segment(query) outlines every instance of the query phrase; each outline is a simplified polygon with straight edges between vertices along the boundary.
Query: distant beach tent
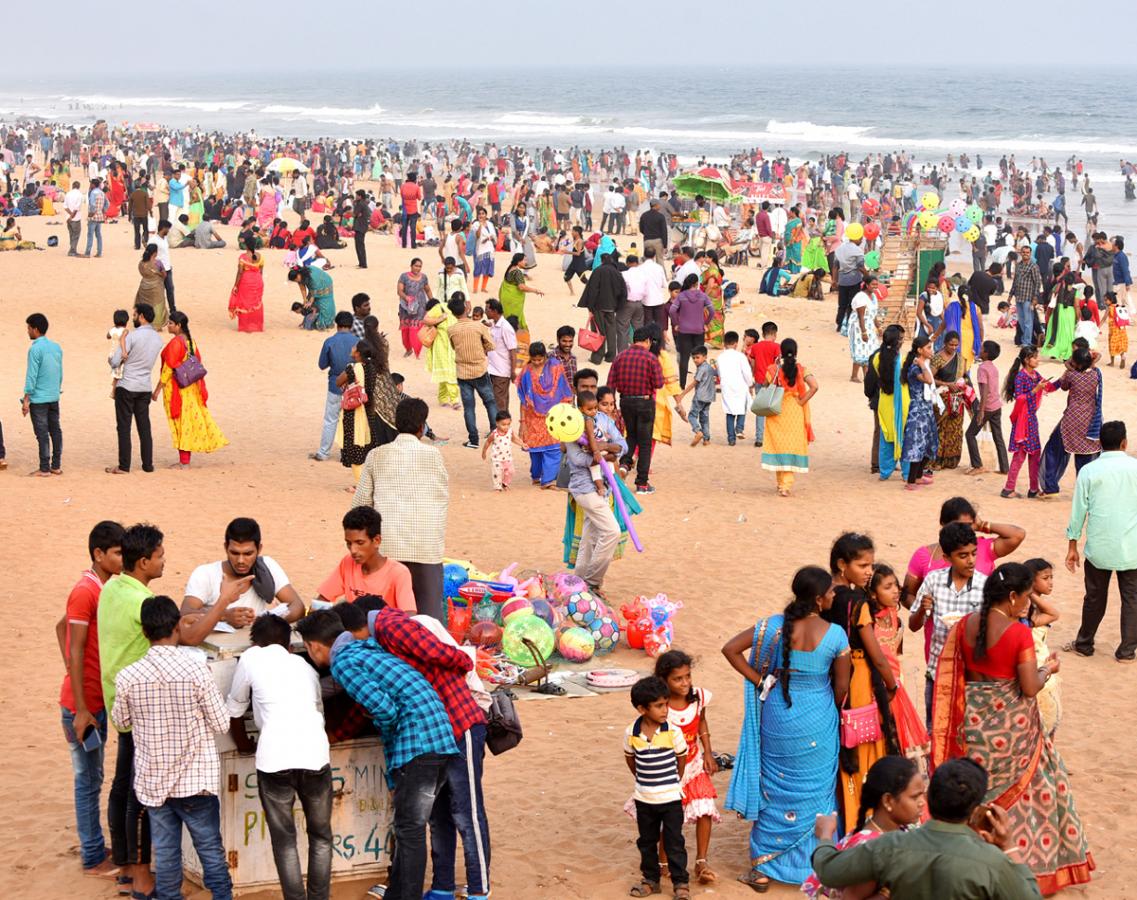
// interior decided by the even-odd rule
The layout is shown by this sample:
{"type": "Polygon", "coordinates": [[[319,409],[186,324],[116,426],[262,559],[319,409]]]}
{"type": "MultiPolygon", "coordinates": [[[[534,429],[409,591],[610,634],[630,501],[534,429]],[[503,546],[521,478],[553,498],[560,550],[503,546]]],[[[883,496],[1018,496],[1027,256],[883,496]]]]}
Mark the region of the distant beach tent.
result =
{"type": "Polygon", "coordinates": [[[736,202],[740,199],[731,188],[728,180],[716,169],[712,167],[707,167],[692,173],[685,173],[677,175],[673,180],[675,190],[679,195],[691,197],[700,196],[721,203],[736,202]]]}
{"type": "Polygon", "coordinates": [[[279,157],[274,159],[267,165],[266,170],[270,172],[275,172],[285,174],[298,171],[303,172],[307,172],[308,168],[298,160],[290,157],[279,157]]]}

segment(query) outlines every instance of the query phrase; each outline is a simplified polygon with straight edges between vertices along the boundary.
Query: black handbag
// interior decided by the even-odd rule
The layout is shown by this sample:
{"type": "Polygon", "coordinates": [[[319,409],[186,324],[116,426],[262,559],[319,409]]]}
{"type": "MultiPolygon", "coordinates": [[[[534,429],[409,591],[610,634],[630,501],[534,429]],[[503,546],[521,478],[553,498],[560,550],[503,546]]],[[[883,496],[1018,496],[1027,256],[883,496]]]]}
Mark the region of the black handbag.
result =
{"type": "Polygon", "coordinates": [[[491,693],[491,706],[487,714],[487,728],[486,747],[495,755],[499,755],[517,746],[522,741],[523,733],[521,723],[515,707],[514,696],[508,689],[500,688],[491,693]]]}

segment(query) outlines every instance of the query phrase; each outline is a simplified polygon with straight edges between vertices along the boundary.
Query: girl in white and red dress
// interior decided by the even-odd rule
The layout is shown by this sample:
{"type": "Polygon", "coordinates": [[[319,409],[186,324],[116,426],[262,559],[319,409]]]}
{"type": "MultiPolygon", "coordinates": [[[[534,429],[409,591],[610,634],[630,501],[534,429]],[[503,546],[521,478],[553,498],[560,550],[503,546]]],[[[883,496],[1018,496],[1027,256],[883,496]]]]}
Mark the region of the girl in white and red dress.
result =
{"type": "Polygon", "coordinates": [[[716,805],[717,793],[710,776],[719,770],[712,752],[706,709],[712,699],[710,691],[692,686],[692,658],[680,650],[670,650],[657,657],[654,674],[666,682],[670,691],[668,720],[671,726],[681,728],[687,742],[687,761],[681,784],[685,823],[694,822],[696,827],[696,856],[694,872],[700,884],[714,883],[718,878],[707,862],[712,823],[722,820],[716,805]]]}

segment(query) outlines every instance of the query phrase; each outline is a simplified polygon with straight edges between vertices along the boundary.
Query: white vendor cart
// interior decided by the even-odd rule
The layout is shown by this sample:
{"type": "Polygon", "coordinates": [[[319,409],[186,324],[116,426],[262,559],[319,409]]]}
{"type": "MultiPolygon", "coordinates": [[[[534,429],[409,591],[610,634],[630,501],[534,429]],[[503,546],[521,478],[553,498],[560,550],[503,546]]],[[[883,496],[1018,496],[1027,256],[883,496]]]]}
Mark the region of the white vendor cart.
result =
{"type": "MultiPolygon", "coordinates": [[[[333,845],[332,880],[362,878],[381,874],[390,866],[393,843],[391,801],[386,782],[386,770],[381,741],[376,735],[335,744],[331,748],[331,764],[334,795],[332,813],[333,845]]],[[[255,757],[238,753],[228,733],[216,737],[221,762],[220,803],[221,837],[227,856],[235,894],[278,885],[268,829],[258,794],[255,757]]],[[[249,644],[247,628],[233,633],[213,632],[202,646],[209,658],[207,663],[222,694],[227,697],[239,655],[249,644]]],[[[186,876],[195,883],[201,885],[202,868],[187,831],[183,838],[183,863],[186,876]]],[[[302,808],[297,800],[295,812],[299,858],[302,870],[307,869],[307,843],[302,808]]],[[[251,712],[246,725],[250,735],[256,734],[251,712]]]]}

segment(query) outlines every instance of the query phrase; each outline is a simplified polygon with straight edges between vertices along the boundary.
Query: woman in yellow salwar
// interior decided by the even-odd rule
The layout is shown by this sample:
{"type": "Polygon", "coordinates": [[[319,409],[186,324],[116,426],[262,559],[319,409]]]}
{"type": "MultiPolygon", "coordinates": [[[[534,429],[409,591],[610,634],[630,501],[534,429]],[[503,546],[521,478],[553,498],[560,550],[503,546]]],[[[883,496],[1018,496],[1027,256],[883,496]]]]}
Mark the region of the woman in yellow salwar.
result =
{"type": "Polygon", "coordinates": [[[723,274],[719,266],[718,255],[715,250],[707,250],[702,258],[706,263],[702,270],[700,278],[701,289],[711,300],[715,312],[705,326],[704,342],[708,348],[719,349],[723,348],[723,339],[725,328],[725,302],[723,292],[723,274]]]}
{"type": "Polygon", "coordinates": [[[814,440],[808,403],[818,389],[817,381],[796,359],[798,349],[795,339],[785,339],[780,343],[780,363],[770,366],[765,375],[764,385],[774,384],[785,389],[780,413],[766,418],[761,468],[775,472],[778,496],[788,497],[796,474],[809,472],[808,444],[814,440]]]}
{"type": "Polygon", "coordinates": [[[904,430],[907,420],[910,398],[908,386],[901,376],[901,364],[900,353],[903,330],[899,325],[890,325],[884,330],[881,347],[870,359],[870,368],[878,386],[875,411],[878,451],[871,463],[878,467],[880,480],[889,480],[899,463],[903,479],[907,479],[909,464],[901,460],[904,430]]]}
{"type": "Polygon", "coordinates": [[[176,311],[170,314],[167,329],[173,336],[161,353],[162,368],[159,383],[152,394],[155,401],[162,395],[173,443],[179,454],[179,461],[170,468],[189,469],[192,452],[210,453],[227,445],[227,440],[213,419],[207,407],[208,395],[204,376],[184,387],[179,385],[175,372],[191,355],[201,362],[200,350],[191,336],[187,317],[184,312],[176,311]]]}
{"type": "Polygon", "coordinates": [[[682,391],[679,382],[678,366],[673,354],[662,347],[663,339],[662,332],[655,325],[650,349],[659,359],[663,374],[663,387],[655,392],[655,416],[653,426],[653,457],[656,442],[670,446],[672,438],[672,406],[682,419],[686,418],[682,403],[678,398],[682,391]]]}
{"type": "Polygon", "coordinates": [[[426,306],[422,325],[436,328],[435,337],[429,346],[424,347],[427,368],[432,382],[438,385],[438,401],[441,406],[459,410],[459,390],[457,381],[455,352],[449,336],[449,328],[457,321],[446,305],[437,298],[431,298],[426,306]]]}

